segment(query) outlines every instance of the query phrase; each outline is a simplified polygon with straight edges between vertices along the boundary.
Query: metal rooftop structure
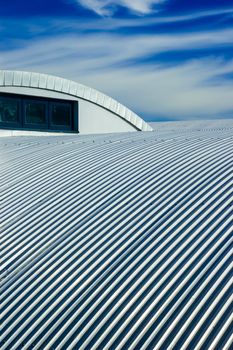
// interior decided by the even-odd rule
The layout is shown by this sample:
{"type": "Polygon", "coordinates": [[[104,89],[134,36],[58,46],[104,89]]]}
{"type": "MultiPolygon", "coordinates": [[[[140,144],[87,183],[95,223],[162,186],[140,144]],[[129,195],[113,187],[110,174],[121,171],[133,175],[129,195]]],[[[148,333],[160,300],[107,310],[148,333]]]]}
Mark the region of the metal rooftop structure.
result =
{"type": "Polygon", "coordinates": [[[1,186],[1,220],[2,224],[1,245],[1,350],[19,350],[44,349],[49,350],[94,349],[123,350],[212,349],[230,349],[232,345],[232,252],[233,136],[233,120],[198,123],[166,123],[149,133],[124,133],[103,135],[7,137],[0,138],[1,186]]]}
{"type": "Polygon", "coordinates": [[[17,71],[12,71],[0,70],[0,128],[28,130],[76,132],[87,134],[88,133],[101,133],[139,131],[152,131],[151,126],[133,112],[115,100],[96,90],[73,81],[45,74],[17,71]]]}

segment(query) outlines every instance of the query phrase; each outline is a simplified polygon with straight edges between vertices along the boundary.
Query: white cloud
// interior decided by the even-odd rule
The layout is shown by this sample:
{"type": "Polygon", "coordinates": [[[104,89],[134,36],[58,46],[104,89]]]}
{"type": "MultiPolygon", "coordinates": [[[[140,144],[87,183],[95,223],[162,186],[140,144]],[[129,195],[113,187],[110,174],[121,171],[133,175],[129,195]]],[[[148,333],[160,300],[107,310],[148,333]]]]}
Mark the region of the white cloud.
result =
{"type": "MultiPolygon", "coordinates": [[[[31,22],[29,21],[22,23],[21,19],[17,20],[15,19],[13,24],[19,28],[23,27],[28,32],[34,35],[39,35],[43,33],[55,32],[68,31],[78,31],[79,33],[89,31],[102,31],[106,32],[110,30],[113,31],[117,31],[120,29],[147,27],[149,28],[152,25],[182,22],[210,17],[218,15],[226,15],[230,18],[233,14],[233,8],[223,8],[223,9],[194,12],[191,14],[187,14],[176,16],[141,16],[130,18],[109,17],[89,18],[88,17],[76,19],[71,17],[68,21],[67,18],[62,18],[50,17],[46,18],[46,26],[44,22],[45,19],[40,20],[39,18],[35,21],[31,22]]],[[[3,31],[9,23],[9,19],[1,19],[0,31],[3,31]]],[[[211,36],[211,32],[206,34],[211,36]]]]}
{"type": "Polygon", "coordinates": [[[152,12],[154,4],[155,5],[163,2],[166,0],[75,0],[84,7],[88,8],[100,15],[103,16],[109,16],[113,14],[118,6],[122,6],[128,9],[133,12],[140,14],[147,14],[151,12],[152,12]]]}
{"type": "Polygon", "coordinates": [[[79,71],[83,72],[105,70],[109,69],[114,70],[118,66],[128,65],[128,62],[134,62],[148,57],[148,56],[167,52],[168,60],[171,50],[179,51],[182,59],[182,50],[189,50],[215,48],[230,45],[231,47],[233,40],[233,29],[227,30],[221,30],[210,32],[179,34],[169,35],[171,34],[144,34],[135,36],[114,34],[108,33],[80,34],[73,34],[48,37],[35,41],[23,42],[17,43],[18,49],[11,51],[3,51],[0,56],[0,64],[8,66],[34,65],[40,67],[45,62],[49,60],[53,61],[54,63],[69,59],[73,61],[79,71]]]}
{"type": "Polygon", "coordinates": [[[182,50],[208,48],[231,44],[233,40],[233,30],[220,30],[213,32],[194,33],[167,35],[145,34],[132,37],[113,34],[83,34],[63,35],[32,41],[18,42],[18,48],[7,51],[2,51],[0,55],[0,66],[4,69],[22,69],[47,73],[65,77],[96,88],[115,98],[139,113],[144,117],[150,115],[179,119],[198,118],[212,118],[219,117],[233,110],[233,82],[220,76],[233,73],[233,60],[227,61],[222,58],[211,57],[204,59],[192,60],[169,67],[164,64],[152,63],[129,64],[150,55],[163,52],[170,56],[170,50],[180,50],[182,58],[182,50]]]}

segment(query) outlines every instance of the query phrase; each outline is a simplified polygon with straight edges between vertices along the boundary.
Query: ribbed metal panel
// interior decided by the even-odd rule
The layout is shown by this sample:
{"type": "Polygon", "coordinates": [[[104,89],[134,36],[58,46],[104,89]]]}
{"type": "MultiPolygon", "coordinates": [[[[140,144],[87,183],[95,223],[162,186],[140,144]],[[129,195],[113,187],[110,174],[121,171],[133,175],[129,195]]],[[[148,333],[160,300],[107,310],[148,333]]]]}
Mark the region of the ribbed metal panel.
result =
{"type": "Polygon", "coordinates": [[[152,127],[132,111],[118,103],[118,102],[111,98],[94,89],[88,87],[84,85],[62,78],[44,74],[29,72],[20,71],[16,71],[0,70],[0,86],[7,86],[5,87],[14,86],[32,88],[36,88],[46,90],[54,91],[62,93],[84,99],[105,108],[124,119],[128,122],[134,126],[139,130],[146,131],[152,131],[152,127]]]}
{"type": "Polygon", "coordinates": [[[197,124],[183,127],[173,124],[150,133],[137,133],[85,136],[15,137],[0,139],[1,159],[1,193],[2,225],[1,252],[2,256],[1,272],[2,326],[1,350],[40,349],[194,349],[230,349],[232,344],[232,241],[233,143],[233,122],[229,121],[225,124],[213,122],[203,128],[197,124]]]}

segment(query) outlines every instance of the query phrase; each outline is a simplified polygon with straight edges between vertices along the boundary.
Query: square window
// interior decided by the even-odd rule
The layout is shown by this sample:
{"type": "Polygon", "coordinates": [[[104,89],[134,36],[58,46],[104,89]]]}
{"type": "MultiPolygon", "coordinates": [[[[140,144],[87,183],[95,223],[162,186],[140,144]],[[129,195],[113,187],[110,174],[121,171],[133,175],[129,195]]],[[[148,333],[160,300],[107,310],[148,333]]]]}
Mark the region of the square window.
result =
{"type": "Polygon", "coordinates": [[[19,104],[17,100],[12,98],[13,99],[2,97],[0,97],[0,122],[3,123],[17,123],[19,120],[19,107],[18,109],[19,104]]]}
{"type": "Polygon", "coordinates": [[[32,102],[27,101],[26,103],[25,101],[25,123],[28,124],[36,124],[40,125],[46,124],[46,104],[41,102],[36,102],[32,101],[32,102]]]}
{"type": "Polygon", "coordinates": [[[71,127],[71,107],[69,104],[59,103],[53,103],[51,107],[51,125],[56,126],[60,126],[71,127]]]}

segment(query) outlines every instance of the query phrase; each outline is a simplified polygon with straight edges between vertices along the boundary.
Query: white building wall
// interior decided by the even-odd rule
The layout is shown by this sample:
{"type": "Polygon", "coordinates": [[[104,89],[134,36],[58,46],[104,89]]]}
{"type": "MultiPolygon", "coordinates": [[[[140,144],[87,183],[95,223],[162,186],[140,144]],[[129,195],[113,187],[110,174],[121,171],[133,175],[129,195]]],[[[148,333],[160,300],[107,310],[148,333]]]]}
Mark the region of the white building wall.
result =
{"type": "Polygon", "coordinates": [[[133,112],[112,98],[94,89],[70,80],[45,74],[21,71],[16,71],[0,70],[0,91],[23,94],[31,96],[36,96],[56,98],[78,101],[80,102],[80,112],[79,116],[81,133],[117,132],[142,130],[140,131],[152,131],[152,127],[137,115],[133,112]]]}
{"type": "Polygon", "coordinates": [[[79,100],[79,129],[80,133],[86,134],[91,133],[109,133],[118,131],[119,132],[125,132],[136,131],[136,129],[130,124],[116,115],[103,108],[101,108],[89,102],[83,100],[79,100]]]}
{"type": "Polygon", "coordinates": [[[86,100],[54,91],[45,90],[36,88],[14,87],[0,87],[0,92],[15,94],[27,95],[41,97],[52,98],[75,101],[79,101],[79,132],[83,134],[105,133],[120,132],[129,132],[138,130],[133,125],[129,123],[124,119],[113,113],[109,110],[105,109],[100,106],[86,100]]]}

